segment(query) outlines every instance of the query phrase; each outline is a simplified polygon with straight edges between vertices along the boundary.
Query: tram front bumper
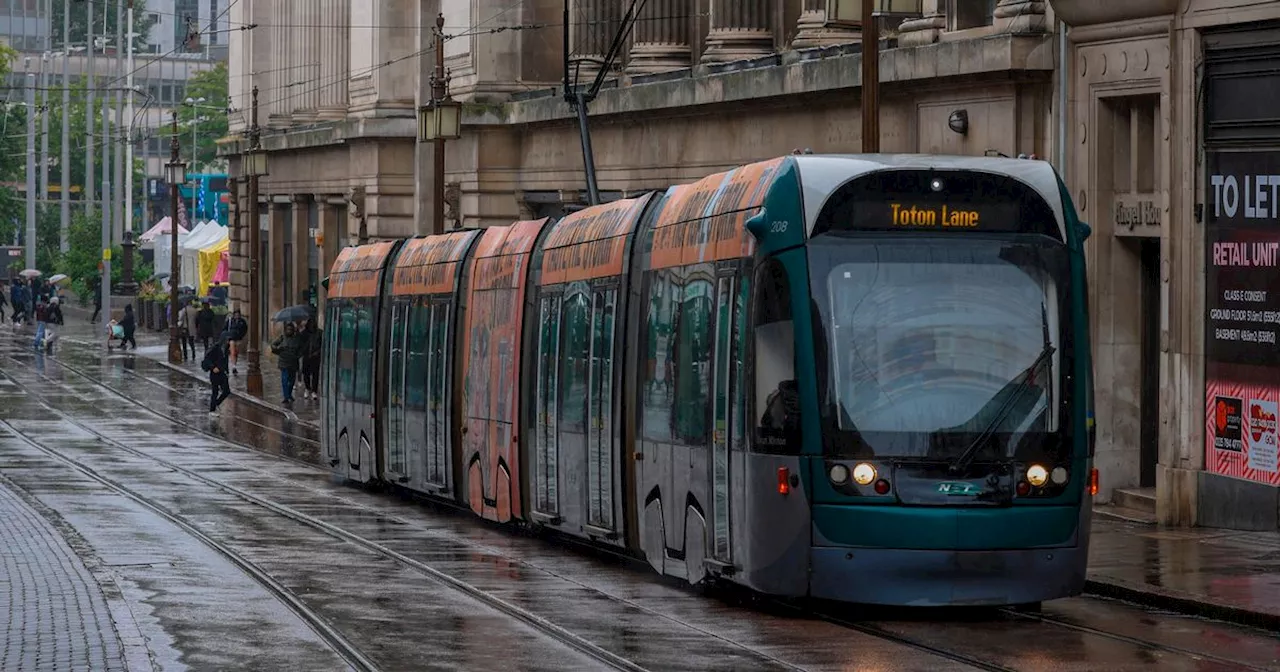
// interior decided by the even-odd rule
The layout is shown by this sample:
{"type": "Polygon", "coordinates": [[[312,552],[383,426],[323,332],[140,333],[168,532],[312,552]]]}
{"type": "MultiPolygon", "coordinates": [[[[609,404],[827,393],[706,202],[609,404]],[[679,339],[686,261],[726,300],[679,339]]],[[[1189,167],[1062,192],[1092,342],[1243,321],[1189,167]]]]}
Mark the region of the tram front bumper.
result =
{"type": "Polygon", "coordinates": [[[1081,594],[1085,581],[1087,548],[1071,547],[1016,550],[912,550],[842,547],[812,547],[811,554],[810,597],[851,603],[927,607],[962,606],[1001,606],[1033,603],[1081,594]]]}

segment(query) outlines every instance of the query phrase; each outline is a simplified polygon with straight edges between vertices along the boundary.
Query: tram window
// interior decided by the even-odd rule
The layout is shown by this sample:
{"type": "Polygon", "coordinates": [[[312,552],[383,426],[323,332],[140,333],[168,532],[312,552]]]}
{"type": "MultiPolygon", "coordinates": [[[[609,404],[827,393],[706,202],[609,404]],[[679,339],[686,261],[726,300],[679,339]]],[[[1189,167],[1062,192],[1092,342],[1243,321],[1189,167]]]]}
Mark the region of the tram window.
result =
{"type": "Polygon", "coordinates": [[[574,291],[563,301],[562,320],[563,345],[561,351],[561,380],[560,429],[566,432],[585,433],[585,423],[588,385],[590,332],[592,318],[589,295],[581,291],[574,291]]]}
{"type": "Polygon", "coordinates": [[[356,364],[355,357],[356,324],[355,309],[348,304],[343,306],[340,314],[339,337],[339,349],[340,397],[344,399],[351,399],[354,395],[355,368],[356,364]]]}
{"type": "Polygon", "coordinates": [[[795,346],[789,282],[784,266],[775,258],[770,258],[761,265],[755,276],[754,313],[756,317],[754,334],[755,396],[754,414],[758,421],[756,436],[757,448],[769,452],[784,451],[790,453],[798,452],[800,447],[799,434],[798,394],[794,362],[795,346]]]}
{"type": "Polygon", "coordinates": [[[425,409],[425,389],[427,381],[427,362],[426,351],[428,334],[427,319],[431,309],[429,305],[416,301],[407,307],[409,312],[408,321],[408,341],[406,345],[408,352],[406,379],[406,405],[410,410],[420,411],[425,409]]]}
{"type": "Polygon", "coordinates": [[[708,440],[708,423],[709,407],[712,396],[713,373],[712,369],[714,306],[712,283],[707,279],[692,279],[685,285],[679,320],[675,364],[677,371],[674,427],[677,438],[688,445],[705,445],[708,440]]]}
{"type": "Polygon", "coordinates": [[[642,386],[642,421],[644,438],[651,441],[668,442],[672,440],[671,418],[674,402],[674,378],[676,369],[674,361],[675,342],[673,332],[679,305],[677,300],[680,289],[673,271],[665,270],[651,274],[649,286],[649,297],[646,303],[646,332],[645,339],[646,363],[644,369],[645,382],[642,386]]]}
{"type": "Polygon", "coordinates": [[[733,356],[732,415],[732,447],[736,450],[742,450],[746,444],[745,438],[747,429],[746,415],[747,383],[746,373],[747,325],[747,312],[749,297],[750,284],[745,273],[739,276],[739,284],[735,299],[734,316],[733,356]]]}
{"type": "Polygon", "coordinates": [[[371,313],[364,305],[357,308],[357,318],[355,352],[356,381],[355,400],[359,402],[368,403],[370,399],[371,385],[373,378],[373,322],[371,313]]]}

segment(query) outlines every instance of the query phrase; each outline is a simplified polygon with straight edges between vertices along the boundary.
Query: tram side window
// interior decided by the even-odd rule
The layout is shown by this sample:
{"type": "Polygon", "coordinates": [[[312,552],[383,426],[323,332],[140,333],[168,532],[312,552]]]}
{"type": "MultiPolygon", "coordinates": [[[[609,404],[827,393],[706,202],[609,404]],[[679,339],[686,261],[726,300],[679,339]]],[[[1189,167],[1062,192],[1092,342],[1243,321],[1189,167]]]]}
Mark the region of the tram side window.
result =
{"type": "Polygon", "coordinates": [[[755,387],[753,416],[757,419],[756,448],[762,452],[798,454],[801,446],[798,387],[795,377],[795,350],[790,285],[785,268],[776,258],[770,258],[761,265],[755,275],[754,313],[755,317],[754,342],[755,387]]]}
{"type": "Polygon", "coordinates": [[[349,304],[344,304],[340,311],[338,348],[339,352],[339,397],[345,399],[351,399],[353,394],[355,375],[355,309],[349,304]]]}
{"type": "Polygon", "coordinates": [[[373,359],[374,353],[373,342],[373,315],[366,305],[361,305],[356,309],[357,320],[355,350],[355,365],[357,380],[354,398],[356,402],[367,403],[371,401],[371,386],[373,378],[373,359]]]}
{"type": "Polygon", "coordinates": [[[644,342],[645,354],[641,403],[643,436],[646,440],[666,443],[672,441],[672,416],[675,399],[675,382],[676,368],[674,360],[675,349],[674,329],[679,313],[679,297],[681,288],[674,270],[663,270],[651,274],[645,310],[644,342]]]}
{"type": "MultiPolygon", "coordinates": [[[[675,427],[676,438],[688,446],[699,446],[708,444],[708,426],[713,380],[713,356],[714,288],[711,280],[695,276],[685,286],[677,328],[678,332],[675,367],[678,372],[676,376],[675,427]]],[[[707,278],[713,277],[709,266],[702,270],[707,278]]]]}
{"type": "Polygon", "coordinates": [[[419,300],[415,300],[407,306],[408,313],[407,326],[408,331],[406,347],[408,351],[406,373],[406,407],[419,412],[425,409],[425,391],[427,380],[428,317],[431,310],[430,306],[419,300]]]}
{"type": "Polygon", "coordinates": [[[585,433],[585,427],[588,381],[591,316],[590,298],[586,293],[574,290],[564,299],[561,322],[563,337],[561,352],[561,381],[560,420],[559,429],[564,432],[585,433]]]}

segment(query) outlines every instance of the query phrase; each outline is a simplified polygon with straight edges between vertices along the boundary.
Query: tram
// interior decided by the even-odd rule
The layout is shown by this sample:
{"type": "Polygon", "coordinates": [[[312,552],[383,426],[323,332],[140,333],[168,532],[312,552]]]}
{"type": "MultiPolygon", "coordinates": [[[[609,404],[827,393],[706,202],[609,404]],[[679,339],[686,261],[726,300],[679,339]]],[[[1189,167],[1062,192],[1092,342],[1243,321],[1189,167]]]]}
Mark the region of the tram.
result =
{"type": "Polygon", "coordinates": [[[337,258],[328,281],[323,372],[323,452],[336,475],[357,483],[383,482],[469,508],[484,519],[547,529],[644,558],[657,571],[695,584],[707,580],[733,582],[764,594],[885,605],[1025,605],[1081,593],[1084,583],[1096,472],[1084,240],[1089,234],[1056,172],[1041,160],[914,155],[796,156],[752,164],[660,192],[592,207],[562,217],[347,248],[337,258]]]}

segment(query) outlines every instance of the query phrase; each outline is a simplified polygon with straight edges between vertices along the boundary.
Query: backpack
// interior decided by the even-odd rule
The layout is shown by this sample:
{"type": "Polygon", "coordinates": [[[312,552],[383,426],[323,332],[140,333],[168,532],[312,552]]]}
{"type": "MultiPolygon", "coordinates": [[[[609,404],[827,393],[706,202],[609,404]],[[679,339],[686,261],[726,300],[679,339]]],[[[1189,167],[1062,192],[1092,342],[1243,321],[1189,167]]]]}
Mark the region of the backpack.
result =
{"type": "Polygon", "coordinates": [[[217,351],[218,346],[215,346],[207,351],[202,361],[201,366],[202,370],[209,373],[216,366],[217,362],[215,358],[217,355],[218,349],[217,351]]]}

